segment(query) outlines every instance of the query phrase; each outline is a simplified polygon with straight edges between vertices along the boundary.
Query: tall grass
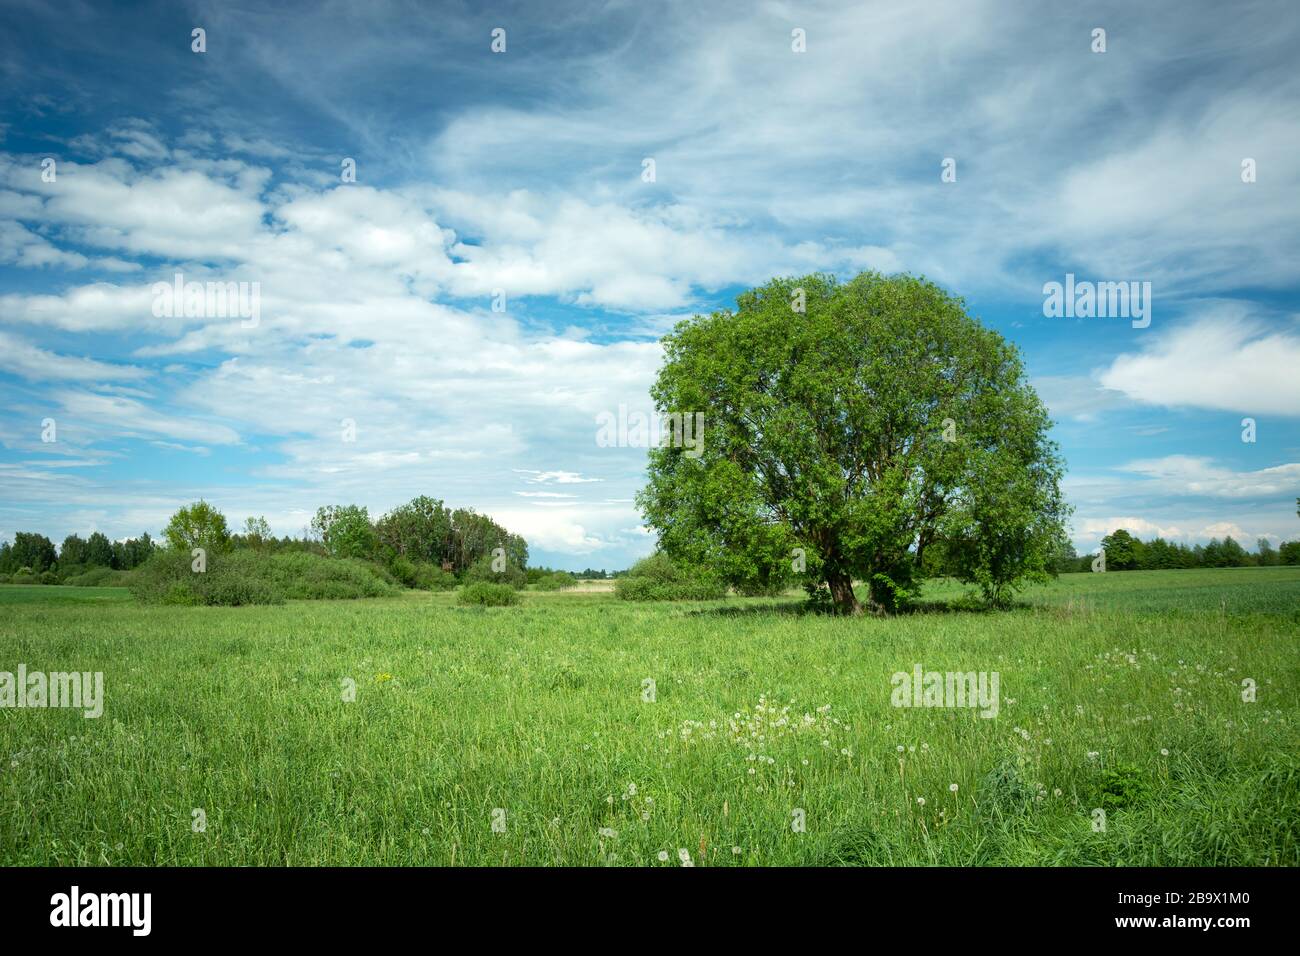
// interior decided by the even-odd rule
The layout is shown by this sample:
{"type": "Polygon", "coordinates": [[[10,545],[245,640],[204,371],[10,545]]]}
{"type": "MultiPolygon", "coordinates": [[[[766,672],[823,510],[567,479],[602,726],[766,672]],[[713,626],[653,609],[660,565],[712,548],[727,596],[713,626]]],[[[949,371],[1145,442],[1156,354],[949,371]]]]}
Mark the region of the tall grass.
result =
{"type": "Polygon", "coordinates": [[[104,671],[106,712],[96,721],[72,711],[0,709],[0,864],[250,864],[681,865],[683,852],[694,865],[1295,865],[1300,862],[1300,765],[1297,732],[1300,568],[1071,575],[1025,596],[1027,607],[999,614],[944,610],[962,589],[934,586],[928,611],[888,620],[846,620],[802,614],[796,598],[642,605],[603,594],[525,592],[518,607],[458,607],[452,594],[411,593],[367,602],[308,602],[238,608],[142,606],[109,589],[46,589],[60,600],[33,598],[40,588],[0,587],[0,669],[104,671]],[[970,710],[891,707],[891,675],[918,663],[928,670],[999,671],[1000,715],[984,720],[970,710]],[[1241,699],[1247,677],[1258,686],[1254,704],[1241,699]],[[192,830],[196,808],[207,815],[204,833],[192,830]],[[1093,829],[1099,808],[1106,808],[1105,831],[1093,829]]]}

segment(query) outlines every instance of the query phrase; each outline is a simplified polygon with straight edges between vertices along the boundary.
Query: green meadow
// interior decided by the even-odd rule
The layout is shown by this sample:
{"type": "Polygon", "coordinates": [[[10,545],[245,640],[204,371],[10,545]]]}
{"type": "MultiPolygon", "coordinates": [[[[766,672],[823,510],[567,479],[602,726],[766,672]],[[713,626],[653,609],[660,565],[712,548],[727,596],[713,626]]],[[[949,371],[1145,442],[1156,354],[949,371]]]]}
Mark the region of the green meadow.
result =
{"type": "Polygon", "coordinates": [[[69,709],[0,708],[0,863],[7,865],[429,865],[724,866],[783,865],[1295,865],[1300,862],[1300,567],[1071,574],[1023,593],[1019,607],[1001,614],[967,610],[958,584],[931,584],[920,611],[889,619],[843,619],[803,613],[801,596],[682,604],[626,602],[605,591],[526,593],[517,608],[466,608],[450,593],[236,608],[143,606],[115,588],[0,586],[0,671],[103,671],[105,704],[98,720],[69,709]],[[927,671],[998,672],[998,716],[967,707],[894,707],[892,677],[919,664],[927,671]]]}

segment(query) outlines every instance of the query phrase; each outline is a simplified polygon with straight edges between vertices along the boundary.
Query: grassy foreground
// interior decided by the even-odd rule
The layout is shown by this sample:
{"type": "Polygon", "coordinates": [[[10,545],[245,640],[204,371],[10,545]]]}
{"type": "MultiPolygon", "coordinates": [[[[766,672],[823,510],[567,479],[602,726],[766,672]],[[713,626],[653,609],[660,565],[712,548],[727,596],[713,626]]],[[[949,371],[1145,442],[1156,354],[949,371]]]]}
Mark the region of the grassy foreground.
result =
{"type": "Polygon", "coordinates": [[[739,600],[687,605],[634,604],[605,593],[526,594],[519,608],[461,608],[450,594],[238,608],[141,607],[120,589],[0,587],[0,669],[103,671],[106,706],[99,720],[69,710],[0,709],[0,863],[44,865],[260,864],[678,865],[916,864],[1295,865],[1300,862],[1300,645],[1300,568],[1074,574],[1025,595],[1026,607],[999,615],[947,610],[959,587],[932,586],[928,610],[892,620],[838,620],[799,614],[799,600],[739,600]],[[919,663],[927,670],[1000,672],[1000,713],[984,720],[971,709],[894,708],[890,675],[919,663]],[[1244,678],[1257,682],[1257,702],[1242,701],[1244,678]],[[1094,829],[1095,808],[1106,808],[1105,830],[1094,829]],[[355,702],[343,700],[348,677],[356,683],[355,702]]]}

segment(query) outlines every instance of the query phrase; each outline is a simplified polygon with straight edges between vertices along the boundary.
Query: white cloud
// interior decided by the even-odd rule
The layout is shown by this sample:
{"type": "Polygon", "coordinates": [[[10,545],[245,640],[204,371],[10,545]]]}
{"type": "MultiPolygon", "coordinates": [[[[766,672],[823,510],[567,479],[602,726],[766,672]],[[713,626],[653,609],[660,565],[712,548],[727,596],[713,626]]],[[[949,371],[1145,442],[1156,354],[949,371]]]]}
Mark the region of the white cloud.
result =
{"type": "Polygon", "coordinates": [[[98,381],[129,381],[142,379],[149,375],[148,370],[132,366],[117,365],[86,358],[62,355],[36,347],[17,336],[0,330],[0,369],[12,372],[32,381],[67,380],[98,381]]]}
{"type": "Polygon", "coordinates": [[[144,174],[122,159],[111,158],[89,165],[66,162],[59,165],[56,182],[43,182],[38,165],[0,156],[0,173],[14,188],[44,197],[43,216],[77,241],[134,255],[154,255],[174,259],[183,257],[237,259],[245,253],[248,245],[262,229],[262,206],[257,196],[270,173],[241,163],[209,164],[205,170],[164,165],[144,174]]]}
{"type": "Polygon", "coordinates": [[[599,482],[601,478],[584,477],[578,473],[563,471],[557,471],[543,472],[519,469],[514,471],[528,476],[523,480],[533,483],[545,483],[568,484],[599,482]]]}
{"type": "Polygon", "coordinates": [[[1266,537],[1275,542],[1286,537],[1287,527],[1270,514],[1256,514],[1228,520],[1207,521],[1193,516],[1148,519],[1130,515],[1117,515],[1106,517],[1079,517],[1073,523],[1072,541],[1080,554],[1094,552],[1103,538],[1118,529],[1122,529],[1147,542],[1156,536],[1190,546],[1230,536],[1249,550],[1253,550],[1257,539],[1266,537]]]}
{"type": "Polygon", "coordinates": [[[1300,331],[1272,328],[1247,317],[1240,307],[1226,306],[1152,339],[1143,351],[1119,355],[1099,377],[1100,386],[1121,392],[1133,400],[1155,405],[1223,410],[1250,416],[1274,415],[1295,417],[1300,414],[1300,331]]]}
{"type": "Polygon", "coordinates": [[[1214,464],[1210,458],[1184,455],[1172,455],[1165,458],[1134,461],[1122,466],[1121,470],[1142,475],[1157,483],[1162,494],[1201,495],[1225,498],[1273,498],[1300,493],[1300,463],[1290,463],[1247,472],[1237,472],[1214,464]]]}
{"type": "MultiPolygon", "coordinates": [[[[30,269],[141,270],[140,277],[0,294],[0,323],[120,337],[159,387],[41,394],[40,402],[66,402],[58,455],[122,434],[142,435],[172,459],[244,440],[258,445],[238,488],[121,488],[77,475],[22,486],[23,501],[69,501],[86,521],[163,519],[186,494],[211,492],[237,513],[257,509],[299,531],[303,500],[356,499],[379,511],[423,491],[505,514],[539,546],[585,554],[646,538],[628,498],[643,479],[644,451],[596,448],[594,414],[624,404],[645,406],[661,349],[645,341],[728,286],[811,269],[920,271],[963,292],[1035,297],[1052,261],[1097,278],[1153,279],[1157,317],[1137,348],[1090,378],[1080,368],[1035,380],[1055,415],[1085,423],[1124,403],[1228,410],[1260,418],[1261,442],[1300,409],[1297,336],[1224,308],[1188,329],[1161,326],[1188,290],[1293,284],[1300,225],[1287,201],[1300,182],[1293,52],[1298,27],[1259,10],[1198,9],[1210,29],[1170,28],[1156,11],[1126,10],[1127,33],[1144,39],[1102,58],[1086,53],[1088,15],[1072,12],[1053,22],[983,0],[943,0],[913,8],[829,3],[646,7],[613,4],[574,19],[550,10],[515,15],[534,55],[450,62],[458,91],[436,105],[412,85],[399,104],[361,101],[375,86],[354,81],[375,62],[399,73],[430,63],[424,35],[400,19],[341,9],[291,26],[276,12],[213,13],[215,32],[243,31],[220,82],[263,97],[265,117],[194,111],[212,121],[170,142],[150,123],[124,121],[66,144],[93,162],[60,161],[58,182],[44,184],[32,156],[0,156],[0,261],[30,269]],[[189,278],[261,282],[263,322],[154,319],[149,285],[178,269],[189,278]],[[339,184],[338,157],[283,139],[285,103],[336,124],[322,140],[361,159],[361,184],[339,184]],[[322,38],[345,32],[350,56],[321,59],[322,38]],[[1239,182],[1239,153],[1260,159],[1259,183],[1239,182]],[[809,53],[789,53],[791,22],[808,29],[809,53]],[[958,159],[959,182],[939,184],[939,159],[958,159]],[[460,95],[487,88],[528,90],[525,98],[460,95]],[[616,516],[583,499],[594,482],[616,516]],[[573,50],[573,30],[610,41],[573,50]],[[1171,73],[1170,64],[1221,64],[1224,69],[1171,73]],[[656,158],[657,182],[641,182],[641,159],[656,158]],[[505,290],[507,313],[490,312],[489,295],[505,290]],[[357,422],[355,442],[340,437],[343,418],[357,422]]],[[[1113,500],[1132,485],[1229,502],[1291,486],[1291,465],[1233,474],[1204,459],[1140,461],[1086,504],[1089,514],[1145,515],[1152,528],[1205,530],[1219,518],[1113,500]]],[[[17,374],[110,386],[136,377],[73,343],[16,347],[4,359],[17,374]]],[[[452,50],[480,35],[473,18],[447,16],[437,25],[452,50]]],[[[180,105],[189,110],[214,91],[203,87],[180,105]]],[[[1227,514],[1222,521],[1250,529],[1249,515],[1227,514]]]]}
{"type": "Polygon", "coordinates": [[[122,397],[77,391],[55,393],[65,414],[104,437],[140,436],[155,436],[211,444],[232,444],[239,441],[239,435],[229,427],[190,416],[182,418],[158,411],[140,402],[122,397]]]}

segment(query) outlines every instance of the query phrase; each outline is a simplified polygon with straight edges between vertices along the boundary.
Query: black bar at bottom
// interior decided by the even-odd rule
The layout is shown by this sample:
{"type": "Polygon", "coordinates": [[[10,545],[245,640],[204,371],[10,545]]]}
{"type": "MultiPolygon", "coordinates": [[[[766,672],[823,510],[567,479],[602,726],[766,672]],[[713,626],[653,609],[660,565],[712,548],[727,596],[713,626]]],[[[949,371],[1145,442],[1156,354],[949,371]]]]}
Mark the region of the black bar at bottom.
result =
{"type": "Polygon", "coordinates": [[[493,932],[514,928],[544,935],[580,924],[584,936],[600,927],[680,928],[694,922],[741,937],[813,929],[812,922],[853,923],[859,932],[888,927],[922,926],[934,931],[1041,930],[1055,938],[1200,938],[1228,944],[1258,930],[1283,931],[1295,918],[1284,910],[1292,898],[1293,869],[794,869],[554,870],[520,869],[9,869],[0,870],[0,918],[6,945],[30,938],[116,939],[128,945],[146,940],[219,942],[247,940],[338,943],[352,939],[367,944],[436,926],[493,932]]]}

